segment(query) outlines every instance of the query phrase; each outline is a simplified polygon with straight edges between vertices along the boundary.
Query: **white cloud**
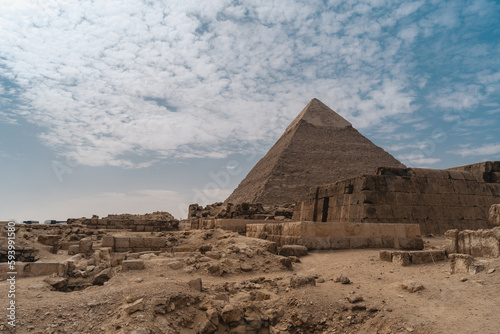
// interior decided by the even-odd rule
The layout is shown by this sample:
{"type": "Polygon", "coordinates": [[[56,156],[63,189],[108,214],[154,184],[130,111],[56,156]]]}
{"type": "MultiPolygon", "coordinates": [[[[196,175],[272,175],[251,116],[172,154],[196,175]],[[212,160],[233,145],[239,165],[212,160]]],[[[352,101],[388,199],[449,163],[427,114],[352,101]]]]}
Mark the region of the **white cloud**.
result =
{"type": "MultiPolygon", "coordinates": [[[[47,145],[81,164],[95,166],[108,165],[130,167],[147,166],[164,157],[225,156],[241,141],[263,140],[264,146],[273,141],[311,98],[317,97],[347,118],[358,128],[368,128],[383,124],[388,117],[411,114],[416,110],[410,46],[422,31],[429,31],[439,26],[452,27],[457,23],[456,6],[442,5],[435,15],[442,20],[411,23],[395,28],[400,20],[407,20],[422,8],[423,1],[407,2],[390,12],[383,1],[353,1],[345,6],[334,3],[329,10],[322,2],[270,1],[262,2],[242,1],[236,4],[227,0],[204,2],[194,1],[144,2],[136,0],[83,1],[63,2],[48,0],[41,5],[28,0],[5,0],[0,3],[0,54],[0,77],[7,78],[23,89],[20,99],[25,104],[16,112],[44,129],[39,138],[47,145]],[[395,29],[388,37],[387,29],[395,29]]],[[[468,94],[470,86],[465,89],[436,95],[434,104],[444,108],[469,107],[478,103],[477,96],[468,94]]],[[[417,81],[421,89],[429,79],[424,76],[417,81]]]]}
{"type": "Polygon", "coordinates": [[[459,155],[463,157],[476,156],[482,156],[486,157],[491,160],[499,160],[498,155],[500,155],[500,144],[485,144],[481,146],[472,148],[464,148],[457,150],[451,151],[448,153],[459,155]]]}
{"type": "Polygon", "coordinates": [[[408,166],[423,165],[432,165],[437,163],[441,161],[441,159],[439,158],[432,158],[428,157],[423,154],[415,154],[411,153],[413,154],[404,154],[397,157],[397,159],[404,163],[404,164],[408,166]]]}

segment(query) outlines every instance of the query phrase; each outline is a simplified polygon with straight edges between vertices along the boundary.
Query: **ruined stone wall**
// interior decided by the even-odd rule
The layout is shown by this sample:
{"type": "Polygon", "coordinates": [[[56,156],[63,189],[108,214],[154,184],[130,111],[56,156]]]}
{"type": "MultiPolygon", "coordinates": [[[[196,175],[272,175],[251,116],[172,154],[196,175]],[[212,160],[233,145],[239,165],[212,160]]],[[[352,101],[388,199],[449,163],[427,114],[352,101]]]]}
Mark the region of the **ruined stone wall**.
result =
{"type": "Polygon", "coordinates": [[[175,230],[178,228],[179,221],[167,212],[156,212],[151,214],[139,215],[121,214],[123,215],[108,215],[107,217],[101,218],[95,215],[91,218],[85,218],[67,219],[67,225],[80,224],[91,229],[124,229],[136,232],[170,231],[175,230]]]}
{"type": "Polygon", "coordinates": [[[455,228],[459,230],[489,228],[488,212],[492,204],[500,203],[500,184],[479,182],[474,175],[467,171],[457,170],[442,170],[411,168],[379,168],[375,175],[366,175],[311,189],[310,200],[297,204],[292,220],[299,221],[387,223],[419,224],[423,234],[442,234],[447,230],[455,228]]]}

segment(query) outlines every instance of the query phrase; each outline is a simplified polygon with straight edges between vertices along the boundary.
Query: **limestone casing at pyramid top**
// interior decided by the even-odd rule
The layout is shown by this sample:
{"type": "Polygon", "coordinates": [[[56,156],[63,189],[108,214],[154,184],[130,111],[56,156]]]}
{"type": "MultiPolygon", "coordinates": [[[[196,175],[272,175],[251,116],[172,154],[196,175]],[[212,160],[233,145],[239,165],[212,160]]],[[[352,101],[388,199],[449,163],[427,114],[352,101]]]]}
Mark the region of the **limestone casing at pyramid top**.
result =
{"type": "Polygon", "coordinates": [[[339,128],[352,127],[352,124],[316,98],[313,98],[299,114],[288,127],[285,131],[286,133],[293,128],[301,121],[303,121],[318,127],[332,127],[339,128]]]}

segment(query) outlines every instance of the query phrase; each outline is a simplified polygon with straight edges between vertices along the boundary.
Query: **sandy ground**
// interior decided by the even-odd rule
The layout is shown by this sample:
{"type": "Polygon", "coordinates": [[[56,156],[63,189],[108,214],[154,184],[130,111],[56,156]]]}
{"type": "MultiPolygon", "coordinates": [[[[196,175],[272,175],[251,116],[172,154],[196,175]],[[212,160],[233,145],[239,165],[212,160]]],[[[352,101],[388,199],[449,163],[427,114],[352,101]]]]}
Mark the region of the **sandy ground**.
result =
{"type": "MultiPolygon", "coordinates": [[[[247,306],[252,303],[262,310],[278,313],[278,324],[259,333],[493,333],[500,333],[500,314],[497,309],[500,304],[500,259],[483,259],[485,270],[475,275],[465,274],[450,274],[450,266],[448,261],[403,267],[396,264],[379,260],[379,250],[314,251],[300,258],[301,263],[294,263],[292,272],[271,262],[273,254],[251,253],[257,248],[250,248],[246,253],[228,254],[226,260],[246,261],[255,267],[250,273],[232,270],[222,276],[214,275],[203,269],[186,265],[181,269],[173,269],[168,265],[174,260],[187,260],[160,256],[145,260],[146,270],[120,272],[119,267],[115,267],[116,275],[102,286],[93,286],[81,291],[67,292],[51,291],[44,282],[45,277],[21,278],[17,280],[16,296],[18,325],[13,329],[7,325],[4,309],[7,305],[1,305],[0,332],[13,333],[198,333],[200,324],[206,319],[206,304],[223,308],[226,304],[247,306]],[[167,297],[175,301],[176,309],[163,314],[154,313],[152,306],[129,314],[123,310],[128,301],[141,298],[149,302],[156,297],[167,297]],[[296,289],[290,288],[290,278],[310,275],[316,278],[316,286],[306,285],[296,289]],[[401,284],[413,280],[425,288],[413,294],[401,288],[401,284]],[[199,292],[189,288],[187,282],[199,276],[203,282],[203,291],[199,292]],[[341,284],[333,280],[342,274],[350,278],[351,284],[341,284]],[[259,294],[268,296],[266,300],[249,302],[259,294]],[[321,329],[311,330],[310,323],[322,323],[321,329]],[[352,303],[345,298],[359,296],[360,302],[352,303]]],[[[243,249],[248,240],[244,237],[232,235],[226,241],[243,249]]],[[[438,238],[426,239],[426,248],[442,248],[445,240],[438,238]]],[[[7,282],[0,283],[1,303],[6,303],[7,282]]],[[[42,260],[62,259],[67,255],[42,255],[42,260]]],[[[218,241],[219,247],[228,246],[218,241]]]]}

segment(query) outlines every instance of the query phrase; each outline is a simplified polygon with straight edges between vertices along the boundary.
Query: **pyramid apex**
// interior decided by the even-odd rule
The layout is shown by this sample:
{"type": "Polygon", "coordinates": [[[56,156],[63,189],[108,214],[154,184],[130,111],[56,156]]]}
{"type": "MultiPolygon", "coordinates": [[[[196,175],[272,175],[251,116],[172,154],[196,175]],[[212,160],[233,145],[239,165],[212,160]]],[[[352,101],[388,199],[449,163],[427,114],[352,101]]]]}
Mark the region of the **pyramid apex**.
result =
{"type": "Polygon", "coordinates": [[[294,120],[290,125],[287,130],[292,128],[298,124],[301,121],[311,124],[315,126],[328,127],[343,128],[348,127],[352,127],[352,124],[346,120],[318,99],[313,97],[306,106],[294,120]]]}

